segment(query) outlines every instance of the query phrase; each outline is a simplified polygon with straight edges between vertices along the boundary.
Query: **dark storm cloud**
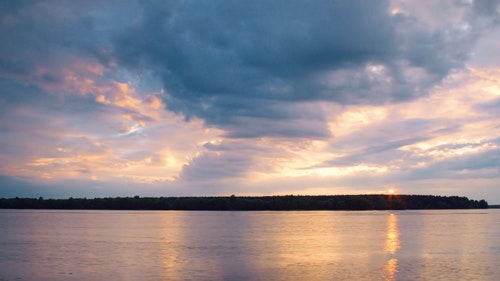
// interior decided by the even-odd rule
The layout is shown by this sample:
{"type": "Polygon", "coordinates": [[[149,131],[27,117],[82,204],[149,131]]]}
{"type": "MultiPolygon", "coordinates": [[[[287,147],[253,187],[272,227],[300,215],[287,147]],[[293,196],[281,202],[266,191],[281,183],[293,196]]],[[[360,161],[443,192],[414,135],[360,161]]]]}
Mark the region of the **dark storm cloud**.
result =
{"type": "Polygon", "coordinates": [[[77,57],[96,60],[105,65],[109,65],[112,60],[110,53],[111,45],[109,38],[112,33],[123,28],[131,15],[135,11],[133,1],[125,5],[120,1],[84,1],[68,2],[53,0],[45,1],[1,1],[0,6],[0,43],[0,75],[14,79],[21,80],[25,83],[42,82],[57,82],[61,80],[60,74],[52,72],[49,69],[58,69],[68,64],[72,58],[77,57]],[[49,70],[41,74],[39,72],[41,68],[49,70]]]}
{"type": "MultiPolygon", "coordinates": [[[[454,68],[461,67],[467,56],[471,44],[465,44],[469,36],[465,33],[427,29],[411,16],[390,14],[388,1],[144,1],[135,24],[115,39],[114,46],[119,62],[132,68],[152,68],[159,74],[168,93],[166,103],[171,110],[202,118],[209,124],[218,126],[229,131],[229,136],[283,135],[290,136],[324,136],[328,131],[320,128],[313,132],[286,130],[277,133],[273,125],[266,129],[249,132],[254,123],[243,129],[240,117],[259,118],[258,123],[265,124],[266,120],[289,120],[283,111],[290,102],[319,101],[332,101],[344,104],[374,104],[411,99],[426,94],[426,90],[438,82],[454,68]],[[266,107],[267,102],[278,106],[266,107]]],[[[304,116],[303,121],[311,121],[311,116],[304,116]]]]}
{"type": "Polygon", "coordinates": [[[182,170],[181,177],[183,179],[197,181],[224,179],[241,177],[250,166],[252,162],[251,158],[246,155],[230,154],[221,154],[208,152],[203,154],[200,156],[193,159],[189,165],[185,165],[182,170]]]}
{"type": "MultiPolygon", "coordinates": [[[[329,134],[322,108],[309,102],[331,101],[343,104],[377,104],[412,99],[423,95],[453,69],[461,66],[467,57],[475,32],[446,29],[432,30],[411,15],[391,14],[388,0],[374,1],[240,1],[145,1],[124,3],[120,1],[89,1],[62,4],[58,1],[7,1],[0,4],[2,28],[0,35],[0,75],[32,84],[58,84],[63,76],[58,71],[76,57],[97,61],[107,67],[125,66],[137,73],[147,72],[161,79],[167,92],[165,101],[169,109],[182,113],[189,117],[201,117],[207,124],[223,128],[229,137],[283,136],[323,138],[329,134]]],[[[487,18],[495,18],[490,9],[496,4],[490,2],[469,7],[471,14],[477,13],[487,18]]]]}
{"type": "Polygon", "coordinates": [[[482,0],[478,1],[473,1],[474,11],[477,15],[482,16],[477,18],[477,20],[482,21],[491,22],[496,24],[500,24],[500,18],[498,17],[500,13],[500,3],[496,0],[482,0]]]}

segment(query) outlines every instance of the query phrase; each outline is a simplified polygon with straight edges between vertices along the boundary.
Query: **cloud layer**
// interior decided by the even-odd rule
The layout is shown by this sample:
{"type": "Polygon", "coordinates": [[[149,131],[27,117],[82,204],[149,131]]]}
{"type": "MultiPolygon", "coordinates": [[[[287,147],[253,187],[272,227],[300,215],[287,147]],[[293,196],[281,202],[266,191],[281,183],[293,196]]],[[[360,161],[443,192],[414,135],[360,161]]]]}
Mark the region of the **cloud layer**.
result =
{"type": "Polygon", "coordinates": [[[140,6],[135,22],[114,40],[114,49],[119,63],[135,69],[155,69],[167,91],[166,102],[171,110],[204,119],[208,124],[224,128],[233,137],[280,135],[288,137],[327,137],[326,128],[311,123],[325,120],[320,107],[311,107],[311,102],[326,101],[344,104],[380,104],[410,100],[427,94],[428,90],[453,70],[463,66],[472,46],[471,42],[478,32],[470,18],[476,13],[472,5],[455,8],[461,21],[434,27],[412,15],[391,8],[389,1],[318,1],[313,5],[304,1],[253,1],[244,3],[229,1],[202,1],[195,4],[189,1],[157,2],[152,1],[140,6]],[[285,128],[291,119],[301,121],[294,131],[285,128]],[[265,130],[260,126],[263,122],[269,123],[265,130]],[[469,13],[460,14],[461,9],[469,9],[469,13]],[[310,106],[301,109],[303,103],[310,106]]]}
{"type": "Polygon", "coordinates": [[[13,1],[0,4],[0,131],[0,196],[49,195],[53,196],[150,195],[183,195],[382,192],[393,184],[406,193],[460,194],[500,199],[494,188],[500,170],[499,147],[500,64],[498,51],[500,7],[496,1],[314,1],[127,1],[90,1],[62,4],[58,1],[13,1]]]}

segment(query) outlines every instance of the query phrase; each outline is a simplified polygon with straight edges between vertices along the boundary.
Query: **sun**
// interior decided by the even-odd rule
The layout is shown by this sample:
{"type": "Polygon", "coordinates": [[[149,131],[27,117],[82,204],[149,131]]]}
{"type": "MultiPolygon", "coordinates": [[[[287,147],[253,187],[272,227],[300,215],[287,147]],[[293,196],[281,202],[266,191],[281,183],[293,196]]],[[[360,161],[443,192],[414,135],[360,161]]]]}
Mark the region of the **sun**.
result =
{"type": "Polygon", "coordinates": [[[395,194],[395,190],[392,188],[388,190],[388,193],[392,195],[395,194]]]}

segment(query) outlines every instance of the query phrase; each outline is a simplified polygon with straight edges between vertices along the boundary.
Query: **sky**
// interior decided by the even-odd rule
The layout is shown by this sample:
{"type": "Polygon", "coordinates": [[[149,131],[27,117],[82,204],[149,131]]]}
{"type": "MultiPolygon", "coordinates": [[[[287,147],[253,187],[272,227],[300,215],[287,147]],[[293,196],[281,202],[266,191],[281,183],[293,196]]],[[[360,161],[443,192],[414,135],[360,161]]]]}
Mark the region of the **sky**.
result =
{"type": "Polygon", "coordinates": [[[44,197],[48,198],[128,196],[183,196],[359,194],[387,193],[390,188],[401,194],[457,195],[500,204],[500,2],[493,0],[356,1],[238,0],[117,1],[8,0],[0,2],[0,197],[44,197]]]}

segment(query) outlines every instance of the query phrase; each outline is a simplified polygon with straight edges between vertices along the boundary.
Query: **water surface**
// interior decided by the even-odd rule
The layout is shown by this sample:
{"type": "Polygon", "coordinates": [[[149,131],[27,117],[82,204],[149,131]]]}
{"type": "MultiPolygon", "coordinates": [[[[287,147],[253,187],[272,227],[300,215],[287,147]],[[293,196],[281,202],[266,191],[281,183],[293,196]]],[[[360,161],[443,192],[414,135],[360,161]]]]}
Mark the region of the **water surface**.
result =
{"type": "Polygon", "coordinates": [[[0,280],[305,280],[496,280],[500,274],[500,210],[378,211],[343,212],[337,211],[240,212],[152,211],[59,211],[35,210],[0,210],[0,280]]]}

